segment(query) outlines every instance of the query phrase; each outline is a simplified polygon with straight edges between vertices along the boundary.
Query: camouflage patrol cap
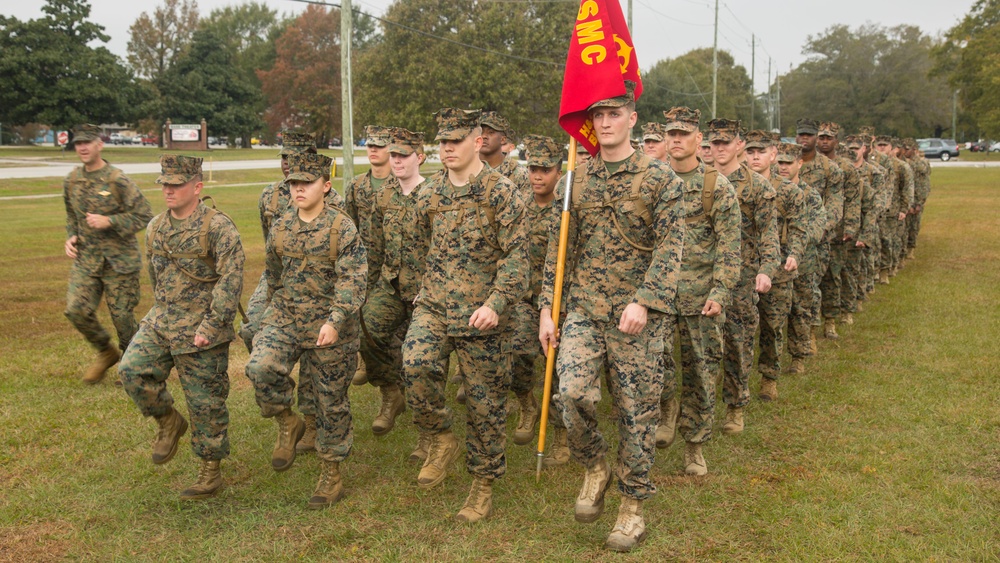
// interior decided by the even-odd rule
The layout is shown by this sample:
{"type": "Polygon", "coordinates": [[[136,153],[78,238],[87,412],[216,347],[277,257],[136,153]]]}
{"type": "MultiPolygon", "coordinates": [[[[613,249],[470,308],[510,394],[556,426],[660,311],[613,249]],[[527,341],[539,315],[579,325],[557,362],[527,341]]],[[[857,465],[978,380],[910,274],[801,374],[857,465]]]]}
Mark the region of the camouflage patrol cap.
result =
{"type": "Polygon", "coordinates": [[[654,122],[647,122],[642,128],[642,138],[643,142],[650,140],[661,142],[665,140],[665,126],[662,124],[654,122]]]}
{"type": "Polygon", "coordinates": [[[771,135],[769,132],[762,130],[750,130],[744,138],[746,142],[745,148],[748,149],[752,148],[765,149],[772,146],[771,135]]]}
{"type": "Polygon", "coordinates": [[[840,132],[840,125],[834,122],[822,122],[819,127],[818,132],[818,136],[827,136],[837,138],[840,132]]]}
{"type": "Polygon", "coordinates": [[[278,156],[285,156],[300,152],[311,151],[315,152],[316,148],[315,137],[311,134],[292,131],[284,131],[282,135],[282,149],[278,156]]]}
{"type": "Polygon", "coordinates": [[[390,139],[391,128],[383,126],[371,125],[365,126],[366,145],[381,147],[385,147],[389,145],[390,139]]]}
{"type": "Polygon", "coordinates": [[[875,126],[860,126],[858,135],[862,137],[866,137],[868,141],[875,137],[875,126]]]}
{"type": "Polygon", "coordinates": [[[588,112],[600,107],[607,107],[614,108],[626,106],[627,104],[636,102],[635,101],[634,91],[636,86],[635,82],[625,79],[624,84],[626,90],[625,94],[618,96],[597,101],[588,107],[588,112]]]}
{"type": "Polygon", "coordinates": [[[434,141],[448,140],[455,141],[459,141],[466,138],[477,126],[479,128],[480,110],[465,110],[458,108],[443,108],[434,114],[437,122],[438,131],[434,141]]]}
{"type": "Polygon", "coordinates": [[[73,144],[80,142],[86,142],[101,139],[101,128],[93,124],[81,124],[73,129],[73,144]]]}
{"type": "Polygon", "coordinates": [[[893,146],[893,147],[902,148],[902,140],[899,138],[895,136],[891,137],[891,142],[893,146]]]}
{"type": "Polygon", "coordinates": [[[490,128],[506,135],[511,131],[509,121],[496,111],[483,111],[480,116],[479,120],[479,124],[490,128]]]}
{"type": "Polygon", "coordinates": [[[566,150],[552,138],[538,135],[529,135],[524,138],[524,142],[527,154],[527,162],[528,166],[553,167],[559,165],[566,155],[566,150]]]}
{"type": "Polygon", "coordinates": [[[902,140],[904,148],[909,150],[917,148],[917,144],[914,138],[906,138],[902,140]]]}
{"type": "Polygon", "coordinates": [[[697,109],[693,109],[683,106],[678,106],[664,112],[667,122],[664,128],[666,132],[677,130],[691,132],[697,132],[699,127],[701,111],[697,109]]]}
{"type": "Polygon", "coordinates": [[[781,143],[781,138],[780,133],[772,131],[768,133],[771,144],[776,147],[781,143]]]}
{"type": "Polygon", "coordinates": [[[802,134],[817,135],[819,128],[819,123],[815,120],[803,118],[796,121],[796,134],[802,134]]]}
{"type": "Polygon", "coordinates": [[[728,142],[735,140],[740,136],[741,124],[740,120],[722,119],[714,119],[708,122],[708,138],[709,142],[719,141],[728,142]]]}
{"type": "Polygon", "coordinates": [[[327,177],[330,173],[333,158],[316,153],[302,153],[290,154],[288,158],[289,173],[286,179],[289,182],[295,181],[306,182],[312,182],[319,178],[327,177]]]}
{"type": "Polygon", "coordinates": [[[862,135],[848,135],[843,139],[843,144],[849,148],[858,148],[862,147],[865,143],[862,135]]]}
{"type": "Polygon", "coordinates": [[[793,162],[801,157],[802,151],[802,146],[794,143],[781,143],[778,147],[778,151],[776,159],[778,163],[789,163],[793,162]]]}
{"type": "Polygon", "coordinates": [[[397,127],[392,129],[389,150],[390,153],[399,154],[406,156],[415,153],[423,153],[424,133],[410,131],[404,128],[397,127]]]}
{"type": "Polygon", "coordinates": [[[194,178],[202,174],[202,168],[203,158],[181,155],[172,155],[166,154],[161,156],[160,160],[161,168],[161,174],[154,182],[158,184],[177,185],[185,184],[194,178]]]}
{"type": "Polygon", "coordinates": [[[703,136],[703,138],[700,145],[702,148],[710,148],[712,143],[708,140],[707,136],[703,136]]]}
{"type": "Polygon", "coordinates": [[[846,145],[842,144],[838,144],[835,153],[838,156],[847,157],[851,157],[850,153],[851,149],[849,149],[846,145]]]}
{"type": "Polygon", "coordinates": [[[584,144],[578,142],[577,145],[577,151],[576,149],[577,154],[587,154],[589,157],[589,152],[585,145],[582,145],[584,144]]]}
{"type": "Polygon", "coordinates": [[[875,138],[875,144],[885,144],[894,145],[895,140],[892,136],[886,135],[880,135],[875,138]]]}

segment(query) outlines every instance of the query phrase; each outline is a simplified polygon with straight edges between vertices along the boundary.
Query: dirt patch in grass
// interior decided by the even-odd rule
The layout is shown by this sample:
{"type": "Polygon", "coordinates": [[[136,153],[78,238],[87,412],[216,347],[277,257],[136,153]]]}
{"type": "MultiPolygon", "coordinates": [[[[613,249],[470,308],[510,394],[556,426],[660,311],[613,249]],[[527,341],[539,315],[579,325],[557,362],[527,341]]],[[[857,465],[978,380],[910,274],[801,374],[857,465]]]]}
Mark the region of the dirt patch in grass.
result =
{"type": "Polygon", "coordinates": [[[69,538],[72,532],[72,525],[64,521],[43,521],[27,525],[0,528],[0,562],[15,562],[19,563],[28,562],[43,562],[64,560],[72,544],[69,538]]]}

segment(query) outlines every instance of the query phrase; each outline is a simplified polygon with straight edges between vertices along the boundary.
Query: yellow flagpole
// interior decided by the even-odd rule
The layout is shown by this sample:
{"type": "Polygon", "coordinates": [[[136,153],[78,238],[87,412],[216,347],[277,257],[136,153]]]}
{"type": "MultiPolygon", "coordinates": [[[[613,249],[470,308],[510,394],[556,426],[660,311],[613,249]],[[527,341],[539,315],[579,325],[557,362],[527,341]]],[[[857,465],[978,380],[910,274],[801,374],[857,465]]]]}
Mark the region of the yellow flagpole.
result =
{"type": "MultiPolygon", "coordinates": [[[[571,194],[573,182],[573,173],[576,166],[577,143],[576,139],[571,137],[569,146],[568,163],[563,200],[563,206],[561,216],[559,241],[552,310],[552,318],[558,336],[564,274],[568,244],[571,194]]],[[[543,462],[553,374],[555,365],[556,350],[550,344],[546,353],[546,365],[541,409],[540,426],[537,450],[536,483],[540,478],[543,462]]]]}

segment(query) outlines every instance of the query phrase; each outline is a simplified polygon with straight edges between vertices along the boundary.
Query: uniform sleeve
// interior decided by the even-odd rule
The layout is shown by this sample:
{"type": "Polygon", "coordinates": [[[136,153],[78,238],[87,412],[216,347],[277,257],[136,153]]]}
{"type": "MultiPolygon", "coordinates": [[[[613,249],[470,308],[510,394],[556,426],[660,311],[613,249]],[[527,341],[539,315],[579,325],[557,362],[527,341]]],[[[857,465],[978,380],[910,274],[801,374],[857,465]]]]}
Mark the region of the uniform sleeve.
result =
{"type": "Polygon", "coordinates": [[[357,227],[358,222],[358,214],[357,193],[359,189],[360,179],[363,176],[358,176],[350,181],[345,188],[344,193],[344,209],[357,227]]]}
{"type": "Polygon", "coordinates": [[[336,266],[336,279],[331,310],[327,322],[342,334],[345,321],[356,316],[365,300],[368,274],[367,252],[355,225],[349,221],[342,221],[340,228],[339,243],[336,266]]]}
{"type": "MultiPolygon", "coordinates": [[[[550,224],[543,273],[541,291],[537,299],[539,309],[553,309],[554,292],[562,214],[562,198],[555,198],[549,211],[554,217],[550,224]]],[[[559,182],[556,193],[564,194],[566,187],[566,177],[564,176],[559,182]]]]}
{"type": "Polygon", "coordinates": [[[852,164],[846,169],[841,169],[844,173],[843,191],[844,201],[843,231],[845,236],[851,239],[857,239],[859,231],[861,227],[862,183],[861,176],[852,164]]]}
{"type": "Polygon", "coordinates": [[[78,219],[72,202],[70,190],[70,184],[67,179],[63,183],[63,196],[66,213],[66,227],[67,239],[77,236],[79,233],[78,219]]]}
{"type": "Polygon", "coordinates": [[[372,213],[370,214],[368,228],[360,229],[363,243],[367,251],[367,291],[370,293],[377,282],[379,278],[385,258],[384,221],[383,209],[378,205],[378,196],[376,202],[372,207],[372,213]]]}
{"type": "Polygon", "coordinates": [[[717,302],[724,307],[729,305],[731,294],[739,280],[741,267],[741,215],[735,189],[725,176],[720,174],[717,180],[713,205],[710,216],[715,237],[715,260],[713,268],[713,283],[707,299],[717,302]]]}
{"type": "Polygon", "coordinates": [[[837,227],[840,223],[843,217],[844,209],[844,197],[843,192],[844,176],[842,171],[836,163],[830,162],[826,179],[827,185],[827,191],[823,202],[827,218],[825,229],[827,240],[834,236],[837,227]]]}
{"type": "MultiPolygon", "coordinates": [[[[157,286],[157,280],[155,270],[150,251],[153,239],[154,232],[154,228],[153,224],[156,218],[150,220],[146,227],[146,241],[147,271],[150,279],[152,290],[155,293],[157,286]]],[[[170,211],[166,211],[163,213],[167,213],[170,211]]]]}
{"type": "Polygon", "coordinates": [[[276,188],[272,184],[265,187],[262,191],[258,200],[258,208],[260,224],[261,225],[263,238],[266,243],[269,231],[274,217],[269,220],[266,215],[267,211],[267,206],[273,192],[271,191],[276,188]]]}
{"type": "Polygon", "coordinates": [[[232,221],[218,213],[211,219],[216,225],[212,225],[210,237],[216,272],[219,277],[212,290],[212,299],[208,313],[195,333],[213,343],[225,326],[232,326],[239,307],[242,290],[245,257],[238,231],[232,221]]]}
{"type": "Polygon", "coordinates": [[[528,228],[523,219],[525,215],[525,204],[522,194],[508,181],[504,180],[508,185],[508,190],[494,190],[492,203],[496,210],[495,217],[498,243],[504,255],[498,260],[492,291],[484,304],[499,315],[503,314],[511,303],[515,303],[527,293],[530,268],[530,262],[528,258],[528,228]]]}
{"type": "Polygon", "coordinates": [[[758,183],[760,198],[754,210],[754,222],[761,239],[758,247],[760,263],[758,273],[774,278],[781,264],[780,241],[777,226],[776,192],[770,183],[758,175],[754,175],[753,181],[758,183]]]}
{"type": "Polygon", "coordinates": [[[807,229],[808,229],[805,205],[805,194],[797,186],[791,185],[794,189],[789,192],[788,199],[785,206],[788,236],[788,244],[789,256],[794,256],[798,262],[804,258],[807,241],[807,229]]]}
{"type": "Polygon", "coordinates": [[[122,212],[109,216],[112,229],[123,238],[128,238],[133,236],[144,228],[150,221],[153,216],[149,202],[133,181],[123,175],[117,180],[119,193],[121,194],[121,202],[122,212]]]}
{"type": "Polygon", "coordinates": [[[822,242],[828,218],[822,198],[818,191],[811,187],[808,187],[808,196],[811,203],[810,218],[812,222],[811,227],[811,238],[812,244],[816,245],[822,242]]]}
{"type": "Polygon", "coordinates": [[[868,246],[873,246],[877,231],[878,204],[876,195],[877,191],[873,184],[878,180],[877,172],[872,174],[872,181],[870,184],[867,179],[863,179],[861,207],[862,211],[861,226],[858,236],[858,240],[864,243],[868,246]]]}
{"type": "Polygon", "coordinates": [[[901,212],[907,211],[913,207],[914,195],[914,176],[912,168],[904,162],[902,167],[904,175],[905,181],[903,188],[902,200],[900,208],[901,212]]]}
{"type": "Polygon", "coordinates": [[[662,179],[658,179],[658,192],[655,197],[654,216],[654,230],[658,236],[652,255],[652,260],[641,285],[637,290],[632,302],[651,309],[667,313],[671,312],[670,306],[675,300],[679,278],[681,257],[684,241],[685,226],[683,215],[682,195],[683,181],[670,171],[662,179]]]}
{"type": "Polygon", "coordinates": [[[275,223],[273,221],[269,233],[265,240],[265,268],[263,274],[264,281],[266,282],[267,292],[266,303],[270,303],[274,294],[282,285],[281,281],[284,269],[282,260],[275,250],[274,245],[274,235],[273,237],[275,223]]]}

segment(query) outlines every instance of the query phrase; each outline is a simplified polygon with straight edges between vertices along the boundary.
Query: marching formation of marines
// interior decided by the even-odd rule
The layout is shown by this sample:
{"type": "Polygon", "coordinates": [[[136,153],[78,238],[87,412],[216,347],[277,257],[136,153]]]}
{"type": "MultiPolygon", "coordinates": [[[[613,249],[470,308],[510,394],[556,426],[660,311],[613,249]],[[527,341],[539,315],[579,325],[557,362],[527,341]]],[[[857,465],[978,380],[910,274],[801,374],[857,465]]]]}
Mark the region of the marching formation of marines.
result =
{"type": "Polygon", "coordinates": [[[555,469],[573,460],[584,469],[574,511],[577,522],[595,522],[604,511],[606,492],[616,483],[622,502],[605,547],[629,552],[647,536],[642,503],[654,494],[654,453],[684,438],[683,472],[696,477],[710,472],[702,447],[715,435],[716,387],[722,383],[723,435],[738,435],[746,428],[756,341],[760,401],[777,401],[779,376],[806,372],[806,359],[818,352],[816,337],[839,338],[838,325],[851,325],[868,297],[915,255],[922,211],[930,191],[930,167],[913,140],[876,135],[870,126],[845,136],[837,123],[799,119],[794,143],[784,143],[769,131],[745,131],[738,119],[703,120],[698,110],[678,106],[663,112],[666,120],[641,126],[641,145],[630,138],[637,119],[631,82],[625,95],[595,102],[588,111],[599,144],[595,155],[579,150],[571,186],[562,174],[567,154],[562,142],[536,134],[523,137],[526,167],[511,157],[515,132],[498,112],[445,108],[435,114],[442,170],[424,177],[425,134],[400,127],[368,126],[365,135],[371,170],[346,182],[343,197],[331,186],[331,158],[318,154],[311,134],[284,132],[280,179],[259,196],[259,218],[265,241],[265,267],[243,315],[241,304],[245,256],[236,224],[202,194],[201,158],[163,154],[159,179],[167,210],[156,217],[136,185],[102,158],[99,127],[78,126],[72,143],[82,163],[64,182],[68,256],[73,259],[65,314],[99,354],[82,381],[96,384],[118,360],[120,382],[143,415],[155,418],[152,463],[168,463],[190,428],[193,452],[201,461],[196,481],[180,494],[183,499],[210,498],[225,486],[219,461],[228,457],[229,346],[237,313],[243,317],[239,334],[251,354],[246,369],[261,415],[277,422],[271,468],[279,473],[292,468],[297,454],[315,451],[322,465],[308,508],[330,507],[345,494],[340,467],[352,451],[354,431],[348,389],[367,383],[379,389],[382,406],[369,428],[376,437],[389,433],[408,409],[418,434],[408,459],[421,465],[415,483],[426,490],[441,486],[463,452],[473,483],[455,519],[472,524],[493,514],[493,483],[506,473],[507,411],[519,410],[513,443],[531,444],[541,422],[536,361],[550,347],[558,350],[549,407],[552,436],[544,466],[555,469]],[[553,318],[562,195],[572,189],[559,331],[553,318]],[[155,304],[139,324],[135,321],[141,262],[136,235],[142,228],[155,304]],[[614,460],[598,425],[601,395],[609,395],[618,441],[614,460]],[[465,404],[464,448],[453,428],[454,413],[445,393],[450,374],[459,384],[458,402],[465,404]],[[117,332],[119,353],[94,315],[103,294],[117,332]],[[187,401],[187,418],[175,408],[165,380],[175,368],[187,401]]]}

